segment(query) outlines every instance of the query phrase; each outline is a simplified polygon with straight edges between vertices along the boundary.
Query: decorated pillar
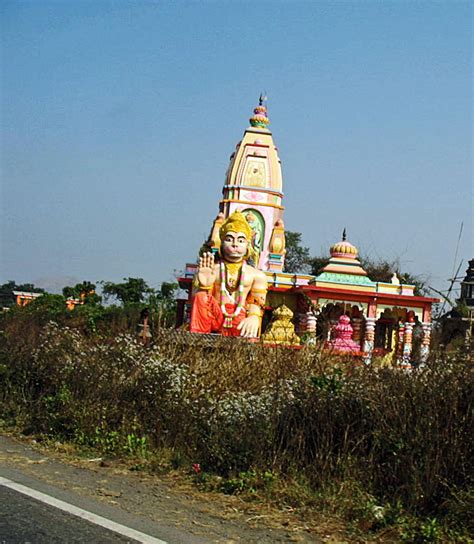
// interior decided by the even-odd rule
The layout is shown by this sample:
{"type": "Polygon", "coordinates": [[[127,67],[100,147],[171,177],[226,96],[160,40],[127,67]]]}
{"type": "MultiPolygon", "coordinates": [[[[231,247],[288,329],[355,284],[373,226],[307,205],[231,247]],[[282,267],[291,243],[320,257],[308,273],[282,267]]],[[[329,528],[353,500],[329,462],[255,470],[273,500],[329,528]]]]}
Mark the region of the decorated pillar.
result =
{"type": "Polygon", "coordinates": [[[366,364],[371,362],[372,358],[373,348],[374,350],[375,329],[376,317],[367,317],[365,321],[365,329],[363,347],[364,357],[364,361],[366,364]]]}
{"type": "Polygon", "coordinates": [[[420,353],[420,362],[425,363],[428,357],[429,353],[430,342],[431,336],[431,330],[432,324],[429,322],[422,323],[423,334],[420,353]]]}
{"type": "Polygon", "coordinates": [[[403,357],[404,336],[405,330],[405,326],[404,322],[400,321],[398,323],[397,341],[396,356],[396,361],[400,363],[403,357]]]}
{"type": "Polygon", "coordinates": [[[317,329],[317,317],[312,311],[308,311],[306,314],[306,322],[307,332],[315,334],[317,329]]]}
{"type": "Polygon", "coordinates": [[[413,327],[413,322],[409,321],[404,324],[403,350],[402,363],[406,365],[410,364],[411,353],[412,351],[413,327]]]}
{"type": "Polygon", "coordinates": [[[362,320],[360,317],[356,317],[351,319],[351,321],[353,329],[352,339],[360,345],[361,344],[362,326],[362,320]]]}
{"type": "Polygon", "coordinates": [[[308,335],[308,336],[305,342],[307,344],[314,344],[316,341],[317,317],[312,310],[305,311],[307,312],[302,311],[297,314],[298,322],[298,334],[304,334],[308,335]]]}
{"type": "Polygon", "coordinates": [[[351,313],[352,319],[351,317],[351,322],[353,330],[352,339],[359,344],[359,348],[361,344],[362,326],[362,321],[360,309],[355,305],[352,308],[351,313]]]}
{"type": "Polygon", "coordinates": [[[317,321],[317,316],[319,312],[319,308],[316,302],[305,296],[298,298],[297,307],[297,311],[298,333],[310,333],[315,335],[316,331],[317,321]]]}

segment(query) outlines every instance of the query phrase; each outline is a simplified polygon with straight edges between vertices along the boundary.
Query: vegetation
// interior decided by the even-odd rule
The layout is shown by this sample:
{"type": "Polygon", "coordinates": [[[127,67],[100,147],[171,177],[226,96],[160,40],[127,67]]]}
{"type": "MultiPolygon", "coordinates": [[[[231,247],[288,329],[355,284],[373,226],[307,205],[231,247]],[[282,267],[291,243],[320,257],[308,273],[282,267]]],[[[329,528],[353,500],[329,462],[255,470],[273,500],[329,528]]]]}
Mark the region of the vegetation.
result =
{"type": "MultiPolygon", "coordinates": [[[[328,512],[343,517],[354,535],[369,534],[376,538],[390,534],[393,542],[468,542],[473,533],[473,462],[471,433],[474,422],[474,396],[471,364],[460,354],[434,355],[426,366],[410,373],[378,365],[358,366],[347,360],[330,358],[316,346],[302,350],[272,349],[224,339],[212,347],[203,340],[190,342],[182,335],[153,323],[154,342],[145,348],[137,339],[129,308],[112,308],[92,332],[83,318],[52,314],[56,321],[38,317],[34,304],[5,314],[0,318],[0,410],[5,424],[18,426],[24,433],[72,442],[83,448],[93,448],[105,455],[132,456],[139,466],[158,471],[181,467],[191,473],[200,487],[240,495],[250,500],[264,499],[297,511],[308,523],[315,512],[328,512]]],[[[170,294],[166,286],[161,295],[170,294]]]]}
{"type": "Polygon", "coordinates": [[[311,269],[311,260],[309,248],[302,245],[302,237],[301,233],[290,231],[285,231],[285,239],[286,249],[284,271],[290,273],[310,273],[311,269]]]}
{"type": "Polygon", "coordinates": [[[110,298],[113,297],[119,300],[121,304],[125,306],[133,304],[138,304],[144,302],[153,291],[142,278],[124,278],[124,283],[115,283],[107,281],[103,283],[103,293],[106,298],[110,298]]]}
{"type": "Polygon", "coordinates": [[[82,303],[89,304],[99,304],[103,298],[96,294],[96,285],[88,281],[84,281],[81,283],[79,283],[72,287],[68,286],[63,288],[63,295],[67,298],[79,299],[82,303]]]}

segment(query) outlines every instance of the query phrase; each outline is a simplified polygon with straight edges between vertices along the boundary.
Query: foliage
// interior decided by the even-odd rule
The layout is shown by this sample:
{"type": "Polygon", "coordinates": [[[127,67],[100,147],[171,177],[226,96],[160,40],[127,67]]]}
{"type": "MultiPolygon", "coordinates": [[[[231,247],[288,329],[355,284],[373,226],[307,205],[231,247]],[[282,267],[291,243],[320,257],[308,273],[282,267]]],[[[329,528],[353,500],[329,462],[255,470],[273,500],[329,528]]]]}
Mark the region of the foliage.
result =
{"type": "Polygon", "coordinates": [[[96,294],[96,285],[88,281],[84,281],[81,283],[79,283],[74,286],[67,286],[63,288],[63,295],[67,298],[79,299],[85,304],[97,304],[101,302],[101,297],[96,294]]]}
{"type": "Polygon", "coordinates": [[[38,293],[45,293],[44,289],[35,286],[31,283],[20,284],[16,284],[16,282],[10,279],[9,281],[0,286],[0,293],[5,294],[11,293],[13,291],[22,291],[38,293]]]}
{"type": "Polygon", "coordinates": [[[301,233],[290,231],[285,231],[285,243],[286,247],[284,271],[288,273],[302,273],[300,274],[308,273],[310,270],[311,262],[309,248],[302,245],[302,237],[301,233]]]}
{"type": "Polygon", "coordinates": [[[21,309],[15,308],[16,311],[22,311],[27,314],[34,315],[39,322],[44,323],[48,320],[53,319],[58,319],[67,315],[66,300],[64,296],[56,294],[43,294],[43,295],[33,300],[21,309]]]}
{"type": "Polygon", "coordinates": [[[317,257],[312,257],[310,260],[311,271],[310,272],[311,274],[316,276],[320,274],[321,273],[323,268],[328,264],[329,260],[329,258],[324,256],[315,256],[317,257]]]}
{"type": "Polygon", "coordinates": [[[108,281],[103,282],[103,293],[107,299],[114,297],[118,299],[124,307],[131,304],[138,304],[144,302],[149,294],[153,293],[153,289],[150,288],[143,278],[128,278],[124,278],[124,282],[120,283],[116,283],[108,281]]]}
{"type": "Polygon", "coordinates": [[[362,266],[366,271],[372,281],[390,283],[394,273],[396,273],[401,283],[407,284],[415,286],[415,294],[421,296],[429,296],[429,290],[425,279],[420,276],[416,276],[401,270],[401,266],[399,260],[388,261],[382,259],[375,261],[367,256],[361,256],[360,259],[362,266]]]}
{"type": "MultiPolygon", "coordinates": [[[[144,463],[160,450],[170,452],[170,465],[196,464],[201,472],[217,477],[216,489],[243,495],[271,494],[288,505],[333,509],[361,528],[378,532],[390,527],[398,533],[394,541],[419,542],[448,541],[449,530],[464,534],[471,524],[473,471],[471,431],[474,421],[472,366],[461,354],[435,354],[425,366],[409,373],[396,368],[362,367],[325,356],[323,352],[308,347],[298,351],[266,348],[224,339],[211,348],[208,343],[195,341],[192,345],[187,336],[163,329],[155,329],[155,342],[144,348],[132,334],[87,335],[79,328],[51,323],[44,325],[33,321],[33,314],[23,311],[5,314],[0,320],[0,370],[5,387],[0,390],[1,411],[26,432],[43,434],[95,448],[108,455],[134,456],[144,463]]],[[[114,308],[118,315],[124,316],[125,309],[114,308]]]]}
{"type": "Polygon", "coordinates": [[[160,324],[167,326],[173,326],[176,320],[177,304],[176,299],[176,295],[179,288],[178,284],[175,282],[162,282],[159,290],[152,293],[147,301],[150,308],[155,314],[160,324]]]}

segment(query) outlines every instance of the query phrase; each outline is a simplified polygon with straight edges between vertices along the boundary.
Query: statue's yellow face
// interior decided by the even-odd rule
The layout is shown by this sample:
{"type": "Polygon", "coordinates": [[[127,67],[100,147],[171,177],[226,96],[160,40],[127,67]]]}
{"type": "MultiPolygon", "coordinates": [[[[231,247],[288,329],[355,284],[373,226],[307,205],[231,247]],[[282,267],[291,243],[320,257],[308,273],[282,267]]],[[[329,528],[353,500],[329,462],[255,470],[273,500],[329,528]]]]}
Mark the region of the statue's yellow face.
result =
{"type": "Polygon", "coordinates": [[[227,261],[232,262],[238,262],[244,259],[247,253],[249,243],[244,233],[240,232],[235,232],[229,231],[224,237],[222,241],[221,250],[224,257],[227,261]]]}

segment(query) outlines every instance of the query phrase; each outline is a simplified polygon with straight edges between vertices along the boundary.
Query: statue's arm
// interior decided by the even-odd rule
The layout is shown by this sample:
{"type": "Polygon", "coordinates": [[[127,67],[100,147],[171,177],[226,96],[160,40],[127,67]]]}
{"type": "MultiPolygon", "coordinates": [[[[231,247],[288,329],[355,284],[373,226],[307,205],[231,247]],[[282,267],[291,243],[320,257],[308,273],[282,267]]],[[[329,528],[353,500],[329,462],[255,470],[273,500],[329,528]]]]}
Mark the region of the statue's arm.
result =
{"type": "Polygon", "coordinates": [[[260,330],[261,320],[265,303],[268,286],[266,276],[263,272],[256,270],[256,271],[249,294],[247,298],[247,316],[241,323],[238,328],[241,330],[241,335],[247,337],[258,337],[260,330]]]}

